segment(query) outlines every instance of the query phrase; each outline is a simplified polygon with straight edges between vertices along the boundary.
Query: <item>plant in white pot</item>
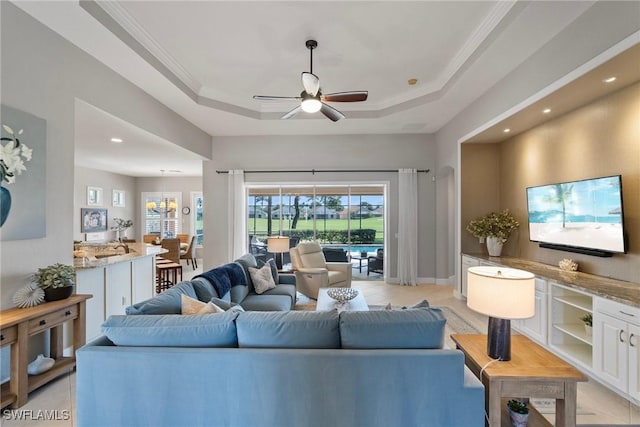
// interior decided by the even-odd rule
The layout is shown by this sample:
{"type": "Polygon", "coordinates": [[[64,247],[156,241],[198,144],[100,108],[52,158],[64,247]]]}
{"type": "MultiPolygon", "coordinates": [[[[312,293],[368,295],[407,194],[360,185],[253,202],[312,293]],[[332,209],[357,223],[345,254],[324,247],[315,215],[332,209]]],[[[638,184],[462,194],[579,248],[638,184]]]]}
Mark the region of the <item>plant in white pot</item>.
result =
{"type": "Polygon", "coordinates": [[[528,421],[529,409],[527,403],[519,400],[512,399],[507,402],[507,406],[512,423],[513,427],[526,427],[528,421]]]}
{"type": "Polygon", "coordinates": [[[593,318],[591,313],[588,313],[582,317],[581,316],[581,320],[584,322],[585,328],[585,332],[587,336],[592,336],[592,326],[593,318]]]}
{"type": "Polygon", "coordinates": [[[33,275],[33,280],[38,286],[44,290],[44,297],[45,301],[53,301],[68,298],[73,292],[73,287],[75,284],[76,272],[73,266],[57,263],[43,268],[39,268],[37,272],[33,275]]]}
{"type": "Polygon", "coordinates": [[[500,212],[492,212],[482,218],[472,220],[468,225],[466,229],[476,237],[485,239],[487,244],[487,248],[490,256],[500,256],[503,245],[514,230],[519,227],[519,223],[514,216],[506,209],[500,212]]]}

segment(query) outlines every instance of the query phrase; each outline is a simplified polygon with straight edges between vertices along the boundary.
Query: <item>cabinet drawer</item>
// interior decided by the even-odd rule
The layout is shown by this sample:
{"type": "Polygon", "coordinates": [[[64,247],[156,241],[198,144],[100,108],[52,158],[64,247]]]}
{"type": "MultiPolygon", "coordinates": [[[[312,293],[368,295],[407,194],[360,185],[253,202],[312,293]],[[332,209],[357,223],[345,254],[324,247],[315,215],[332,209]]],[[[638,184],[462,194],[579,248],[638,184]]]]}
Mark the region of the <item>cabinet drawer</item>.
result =
{"type": "Polygon", "coordinates": [[[640,325],[640,309],[611,300],[598,297],[596,300],[596,307],[597,311],[602,312],[635,325],[640,325]]]}
{"type": "Polygon", "coordinates": [[[75,319],[78,315],[78,310],[77,305],[73,305],[73,306],[65,308],[49,314],[33,319],[29,321],[29,334],[31,335],[63,323],[68,320],[75,319]]]}
{"type": "Polygon", "coordinates": [[[17,337],[17,325],[6,328],[0,330],[0,346],[2,346],[10,344],[16,341],[17,337]]]}

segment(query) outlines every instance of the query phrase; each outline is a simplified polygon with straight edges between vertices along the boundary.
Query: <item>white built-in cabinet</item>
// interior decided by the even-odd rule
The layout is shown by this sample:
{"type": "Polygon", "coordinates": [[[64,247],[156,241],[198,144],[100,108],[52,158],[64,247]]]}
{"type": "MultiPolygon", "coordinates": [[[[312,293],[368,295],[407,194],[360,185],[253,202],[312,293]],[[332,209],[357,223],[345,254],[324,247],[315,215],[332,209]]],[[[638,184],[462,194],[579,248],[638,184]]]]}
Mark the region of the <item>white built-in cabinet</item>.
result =
{"type": "Polygon", "coordinates": [[[518,320],[512,323],[513,327],[539,343],[545,345],[547,344],[547,280],[536,277],[535,280],[535,313],[533,317],[526,319],[518,320]]]}
{"type": "MultiPolygon", "coordinates": [[[[571,275],[570,282],[573,286],[561,282],[563,278],[544,277],[545,268],[540,268],[536,274],[536,306],[533,318],[511,321],[514,330],[529,337],[577,367],[585,373],[601,382],[636,404],[640,404],[640,308],[636,307],[596,295],[581,287],[575,273],[562,273],[571,275]],[[581,318],[588,314],[592,315],[593,328],[589,331],[581,318]]],[[[479,265],[492,265],[512,267],[506,263],[501,265],[499,257],[489,260],[462,254],[462,269],[461,288],[462,292],[466,297],[466,276],[468,267],[479,265]]],[[[513,268],[527,268],[518,266],[513,268]]]]}
{"type": "Polygon", "coordinates": [[[637,401],[640,401],[640,360],[638,348],[640,344],[640,309],[602,298],[596,298],[594,318],[594,369],[596,376],[637,401]]]}
{"type": "Polygon", "coordinates": [[[153,256],[146,256],[109,264],[92,268],[77,269],[76,286],[76,292],[80,294],[90,294],[94,297],[87,300],[86,313],[86,335],[88,341],[101,335],[101,324],[111,315],[125,314],[126,307],[152,297],[154,293],[155,269],[153,256]]]}

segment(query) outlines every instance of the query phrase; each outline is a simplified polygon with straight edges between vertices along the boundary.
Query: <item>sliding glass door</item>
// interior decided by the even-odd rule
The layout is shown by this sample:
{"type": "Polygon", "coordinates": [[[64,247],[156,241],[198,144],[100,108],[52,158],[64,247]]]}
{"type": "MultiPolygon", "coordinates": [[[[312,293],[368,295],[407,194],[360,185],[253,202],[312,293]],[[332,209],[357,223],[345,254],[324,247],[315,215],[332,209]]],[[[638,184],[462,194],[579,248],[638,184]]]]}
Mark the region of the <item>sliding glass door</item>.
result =
{"type": "Polygon", "coordinates": [[[385,202],[384,187],[380,185],[289,185],[285,186],[248,186],[247,213],[247,228],[249,232],[249,249],[263,245],[267,236],[278,235],[290,236],[293,245],[299,241],[316,240],[324,247],[339,247],[351,252],[375,254],[376,250],[384,246],[385,236],[384,224],[385,202]]]}

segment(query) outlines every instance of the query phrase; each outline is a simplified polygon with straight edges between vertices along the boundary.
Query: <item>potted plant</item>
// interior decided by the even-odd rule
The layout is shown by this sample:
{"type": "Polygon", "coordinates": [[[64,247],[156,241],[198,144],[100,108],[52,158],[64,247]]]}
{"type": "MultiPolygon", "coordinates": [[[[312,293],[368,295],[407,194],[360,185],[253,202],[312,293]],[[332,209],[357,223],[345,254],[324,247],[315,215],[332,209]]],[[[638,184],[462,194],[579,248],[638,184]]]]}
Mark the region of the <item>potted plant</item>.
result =
{"type": "Polygon", "coordinates": [[[75,283],[76,271],[72,266],[57,263],[43,268],[39,268],[37,272],[33,275],[33,280],[38,286],[44,290],[45,295],[44,297],[45,301],[52,301],[64,299],[70,296],[73,292],[73,287],[75,283]]]}
{"type": "Polygon", "coordinates": [[[529,413],[529,409],[527,403],[519,400],[512,399],[507,402],[507,406],[512,423],[513,427],[526,427],[529,413]]]}
{"type": "Polygon", "coordinates": [[[486,239],[487,247],[490,256],[499,256],[501,252],[503,243],[504,244],[512,232],[519,227],[519,223],[514,216],[507,209],[500,212],[492,212],[485,216],[471,221],[466,228],[470,233],[481,240],[486,239]]]}
{"type": "Polygon", "coordinates": [[[114,218],[113,221],[116,224],[110,228],[116,231],[116,240],[121,241],[123,237],[126,238],[126,230],[133,226],[133,221],[129,219],[130,220],[125,220],[121,218],[114,218]],[[121,232],[125,232],[121,235],[121,232]]]}
{"type": "Polygon", "coordinates": [[[585,327],[585,331],[587,335],[588,336],[592,336],[592,324],[593,318],[591,313],[588,313],[582,317],[581,318],[581,319],[584,323],[585,327]]]}

